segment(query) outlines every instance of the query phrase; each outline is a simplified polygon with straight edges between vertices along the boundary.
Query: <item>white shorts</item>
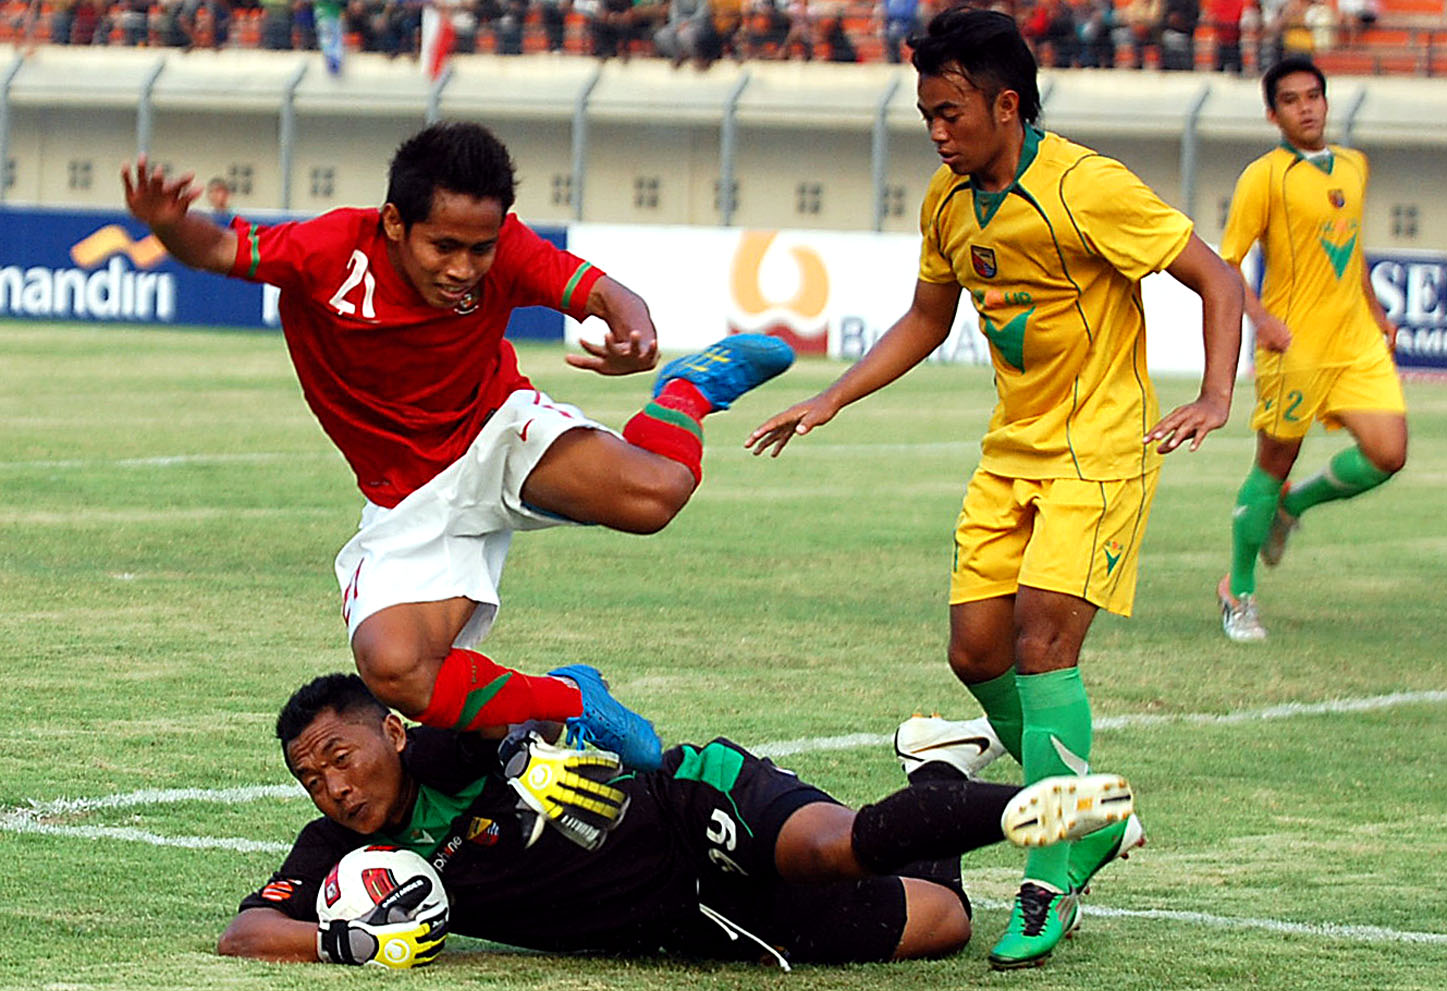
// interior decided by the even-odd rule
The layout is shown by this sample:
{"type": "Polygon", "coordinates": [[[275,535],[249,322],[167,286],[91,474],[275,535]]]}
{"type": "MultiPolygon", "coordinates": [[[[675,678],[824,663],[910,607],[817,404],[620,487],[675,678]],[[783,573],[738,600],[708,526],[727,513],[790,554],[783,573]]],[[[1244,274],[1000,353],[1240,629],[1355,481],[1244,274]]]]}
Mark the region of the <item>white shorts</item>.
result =
{"type": "Polygon", "coordinates": [[[364,620],[384,608],[404,603],[441,601],[462,596],[478,604],[455,640],[455,646],[468,647],[480,641],[491,628],[499,606],[498,586],[513,532],[570,524],[574,522],[524,505],[520,493],[527,476],[558,437],[575,427],[611,431],[568,404],[556,404],[535,389],[513,392],[487,422],[465,454],[390,510],[367,501],[356,535],[340,550],[334,566],[342,594],[342,611],[350,639],[364,620]]]}

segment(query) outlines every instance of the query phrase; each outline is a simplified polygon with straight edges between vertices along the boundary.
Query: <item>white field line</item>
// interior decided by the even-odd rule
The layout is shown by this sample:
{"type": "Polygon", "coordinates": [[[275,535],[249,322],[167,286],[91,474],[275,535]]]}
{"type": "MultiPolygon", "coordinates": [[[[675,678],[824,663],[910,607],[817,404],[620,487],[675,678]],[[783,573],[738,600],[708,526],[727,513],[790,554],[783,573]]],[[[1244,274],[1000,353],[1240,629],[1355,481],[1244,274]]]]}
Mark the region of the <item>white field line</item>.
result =
{"type": "Polygon", "coordinates": [[[94,798],[63,798],[44,803],[31,802],[28,806],[0,813],[0,830],[92,838],[104,838],[195,849],[223,849],[235,852],[271,852],[284,853],[290,849],[290,844],[241,838],[183,836],[166,836],[135,828],[51,823],[47,820],[60,816],[82,814],[103,809],[114,809],[192,801],[204,801],[230,805],[271,798],[299,797],[304,794],[295,783],[216,789],[148,789],[94,798]]]}
{"type": "Polygon", "coordinates": [[[27,818],[28,809],[19,814],[10,812],[0,819],[0,828],[16,832],[60,835],[90,839],[112,839],[146,843],[154,846],[196,849],[221,849],[240,853],[263,852],[284,854],[292,848],[286,843],[227,837],[168,836],[130,827],[118,827],[50,824],[27,818]]]}
{"type": "MultiPolygon", "coordinates": [[[[1385,927],[1328,923],[1298,923],[1265,918],[1219,916],[1206,913],[1158,909],[1132,910],[1082,904],[1081,912],[1088,917],[1157,920],[1198,925],[1214,928],[1261,930],[1280,934],[1314,936],[1356,942],[1379,943],[1410,943],[1447,945],[1447,933],[1397,930],[1385,927]]],[[[973,903],[987,909],[1007,910],[1012,908],[1012,903],[990,899],[972,899],[973,903]]]]}
{"type": "MultiPolygon", "coordinates": [[[[1362,712],[1413,704],[1447,703],[1447,690],[1396,693],[1362,698],[1333,700],[1317,703],[1288,703],[1263,709],[1238,711],[1221,714],[1189,713],[1170,715],[1136,714],[1095,718],[1093,726],[1096,731],[1135,728],[1148,728],[1176,724],[1199,725],[1225,725],[1319,715],[1329,715],[1362,712]]],[[[760,756],[780,757],[803,753],[839,750],[892,744],[892,736],[857,733],[841,736],[808,738],[764,744],[750,748],[760,756]]]]}
{"type": "Polygon", "coordinates": [[[254,453],[222,453],[171,455],[114,459],[108,458],[35,460],[27,461],[0,461],[0,470],[69,470],[73,469],[173,467],[195,465],[255,464],[300,460],[330,459],[336,456],[328,452],[258,452],[254,453]]]}
{"type": "MultiPolygon", "coordinates": [[[[94,798],[63,798],[0,812],[0,831],[114,839],[193,849],[220,849],[235,852],[285,853],[289,844],[234,837],[165,836],[136,828],[61,824],[45,821],[58,816],[82,814],[94,811],[190,801],[206,801],[231,804],[274,798],[301,797],[301,792],[294,783],[217,789],[148,789],[94,798]]],[[[1219,916],[1206,913],[1158,909],[1138,910],[1088,906],[1083,911],[1099,917],[1159,920],[1228,929],[1253,929],[1289,935],[1313,936],[1367,943],[1405,943],[1447,945],[1447,933],[1396,930],[1384,927],[1322,923],[1310,924],[1263,918],[1219,916]]],[[[1094,728],[1104,730],[1171,725],[1226,725],[1311,716],[1366,712],[1405,705],[1447,702],[1447,691],[1422,691],[1313,703],[1289,703],[1262,709],[1216,714],[1196,713],[1173,715],[1138,714],[1095,719],[1094,728]]],[[[779,756],[890,744],[890,736],[860,733],[831,737],[818,737],[764,744],[751,748],[762,756],[779,756]]],[[[1009,903],[981,898],[977,903],[989,909],[1008,909],[1009,903]]]]}
{"type": "MultiPolygon", "coordinates": [[[[201,465],[255,465],[302,461],[341,461],[340,455],[330,451],[308,452],[203,453],[111,459],[93,458],[9,461],[0,460],[0,471],[41,471],[168,468],[201,465]]],[[[865,443],[838,443],[810,442],[806,452],[818,457],[867,458],[893,453],[916,453],[922,456],[972,456],[979,452],[978,440],[962,441],[865,443]]],[[[1447,482],[1447,473],[1414,468],[1394,480],[1393,486],[1436,489],[1447,482]]],[[[711,450],[711,457],[753,458],[752,453],[740,449],[732,452],[727,445],[715,445],[711,450]]],[[[962,489],[967,478],[962,474],[958,480],[942,479],[937,483],[944,487],[962,489]]],[[[812,492],[832,496],[854,491],[844,487],[832,486],[812,492]]],[[[1188,484],[1168,473],[1162,481],[1167,486],[1188,484]]],[[[1213,479],[1238,479],[1236,473],[1215,473],[1213,479]]],[[[1224,438],[1211,441],[1216,446],[1235,443],[1236,438],[1224,438]]],[[[1241,439],[1240,446],[1254,445],[1254,439],[1241,439]]],[[[796,450],[804,453],[807,449],[801,444],[796,450]]]]}
{"type": "MultiPolygon", "coordinates": [[[[71,470],[107,468],[163,468],[199,465],[262,464],[296,461],[342,460],[337,453],[329,451],[301,452],[207,453],[111,459],[100,458],[0,461],[0,471],[71,470]]],[[[863,443],[844,443],[810,442],[808,450],[822,457],[870,457],[885,453],[914,452],[927,455],[972,454],[979,452],[978,440],[962,441],[863,443]]],[[[1447,473],[1414,469],[1393,481],[1396,486],[1435,488],[1447,481],[1447,473]]],[[[1212,440],[1213,446],[1253,446],[1254,438],[1217,438],[1212,440]]],[[[714,445],[712,456],[719,456],[728,450],[727,445],[714,445]]],[[[740,449],[731,453],[739,457],[754,457],[751,453],[740,449]]],[[[1171,476],[1166,475],[1165,484],[1173,484],[1171,476]]],[[[963,487],[965,479],[961,478],[958,484],[963,487]]]]}

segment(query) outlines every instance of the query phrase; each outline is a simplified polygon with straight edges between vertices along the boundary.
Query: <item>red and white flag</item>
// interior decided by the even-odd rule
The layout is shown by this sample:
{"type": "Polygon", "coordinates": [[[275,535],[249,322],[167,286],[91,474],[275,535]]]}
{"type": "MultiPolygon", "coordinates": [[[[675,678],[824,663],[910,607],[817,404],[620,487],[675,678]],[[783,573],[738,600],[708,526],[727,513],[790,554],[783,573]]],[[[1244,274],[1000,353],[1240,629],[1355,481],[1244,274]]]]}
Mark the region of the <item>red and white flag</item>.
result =
{"type": "Polygon", "coordinates": [[[423,8],[421,27],[420,64],[431,79],[436,80],[443,72],[454,46],[456,37],[450,12],[430,4],[423,8]]]}

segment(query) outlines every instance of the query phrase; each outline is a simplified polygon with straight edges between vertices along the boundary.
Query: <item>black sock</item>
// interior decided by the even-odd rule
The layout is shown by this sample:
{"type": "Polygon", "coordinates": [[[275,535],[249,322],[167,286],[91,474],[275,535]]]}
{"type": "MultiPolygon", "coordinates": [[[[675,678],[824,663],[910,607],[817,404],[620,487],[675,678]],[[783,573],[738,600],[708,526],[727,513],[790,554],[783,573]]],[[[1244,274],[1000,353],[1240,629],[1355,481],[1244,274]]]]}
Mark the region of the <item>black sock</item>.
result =
{"type": "Polygon", "coordinates": [[[852,830],[853,849],[859,863],[874,874],[892,874],[915,861],[957,859],[962,853],[1003,840],[1000,819],[1010,799],[1020,790],[1017,786],[968,780],[911,780],[910,786],[857,811],[852,830]]]}
{"type": "Polygon", "coordinates": [[[963,886],[960,858],[957,854],[942,859],[917,861],[897,869],[894,873],[900,877],[922,879],[949,888],[961,902],[967,917],[973,918],[972,906],[963,886]]]}
{"type": "Polygon", "coordinates": [[[928,781],[949,781],[962,782],[968,780],[967,776],[960,770],[953,765],[943,761],[929,761],[909,771],[906,776],[910,785],[916,785],[928,781]]]}

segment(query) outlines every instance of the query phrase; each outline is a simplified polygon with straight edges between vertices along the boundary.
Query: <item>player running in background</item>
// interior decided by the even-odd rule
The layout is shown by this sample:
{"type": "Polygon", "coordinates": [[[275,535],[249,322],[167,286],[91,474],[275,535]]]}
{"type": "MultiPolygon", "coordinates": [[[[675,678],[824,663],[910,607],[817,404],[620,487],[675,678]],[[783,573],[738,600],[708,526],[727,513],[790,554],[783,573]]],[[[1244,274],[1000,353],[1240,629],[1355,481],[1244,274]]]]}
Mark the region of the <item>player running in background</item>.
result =
{"type": "Polygon", "coordinates": [[[578,319],[596,315],[608,325],[601,344],[585,343],[569,365],[608,376],[649,370],[656,364],[656,334],[645,301],[592,265],[551,245],[510,214],[515,188],[514,166],[505,147],[480,124],[452,122],[430,126],[402,143],[391,162],[386,202],[380,209],[337,209],[310,220],[259,226],[238,218],[225,229],[189,208],[200,193],[189,174],[171,180],[143,159],[122,173],[128,207],[184,265],[279,286],[282,329],[305,396],[323,428],[351,465],[366,501],[359,530],[338,555],[336,569],[357,670],[381,700],[427,725],[462,729],[494,728],[530,718],[574,719],[570,729],[642,768],[657,765],[660,746],[651,726],[609,699],[596,672],[580,665],[554,672],[567,678],[522,676],[469,649],[489,631],[499,605],[497,586],[513,532],[570,523],[599,524],[627,532],[651,533],[668,524],[701,481],[702,418],[790,365],[793,353],[782,341],[743,334],[664,367],[650,402],[618,434],[532,388],[503,334],[514,307],[545,304],[578,319]]]}
{"type": "MultiPolygon", "coordinates": [[[[921,213],[923,252],[912,305],[867,354],[827,389],[764,422],[748,440],[757,455],[827,422],[847,405],[885,386],[925,359],[949,334],[962,290],[969,294],[990,347],[999,398],[957,523],[950,591],[949,663],[982,706],[1007,750],[1022,763],[1027,784],[1055,775],[1083,773],[1089,764],[1092,730],[1090,706],[1077,666],[1081,646],[1098,607],[1129,616],[1133,600],[1139,550],[1163,454],[1187,442],[1192,450],[1227,419],[1240,343],[1240,279],[1194,234],[1191,221],[1167,205],[1120,163],[1033,126],[1040,109],[1034,59],[1007,14],[958,9],[942,12],[913,43],[919,108],[943,163],[928,187],[921,213]],[[1161,418],[1147,372],[1140,279],[1163,269],[1202,297],[1205,369],[1199,398],[1161,418]]],[[[1084,843],[1031,851],[1009,926],[989,957],[997,968],[1041,963],[1066,931],[1069,901],[1089,877],[1084,843]]],[[[1140,840],[1138,821],[1099,833],[1096,842],[1130,843],[1140,840]]]]}
{"type": "Polygon", "coordinates": [[[1261,242],[1265,269],[1259,296],[1247,285],[1244,305],[1256,328],[1256,404],[1251,425],[1257,432],[1257,457],[1238,493],[1233,515],[1231,568],[1217,588],[1224,632],[1234,642],[1260,641],[1266,637],[1256,598],[1256,557],[1276,566],[1301,515],[1318,503],[1355,497],[1385,482],[1405,464],[1408,437],[1404,397],[1391,353],[1396,333],[1371,286],[1361,244],[1368,165],[1362,152],[1325,143],[1327,104],[1325,76],[1310,60],[1298,57],[1278,61],[1262,78],[1268,119],[1280,130],[1283,143],[1250,164],[1237,181],[1221,246],[1224,258],[1238,267],[1254,243],[1261,242]],[[1331,429],[1347,428],[1357,443],[1338,452],[1318,473],[1292,487],[1285,484],[1314,419],[1331,429]]]}
{"type": "Polygon", "coordinates": [[[725,739],[670,749],[660,771],[616,777],[597,774],[596,755],[557,751],[522,733],[499,746],[476,736],[422,728],[407,730],[351,675],[322,675],[297,691],[281,711],[276,729],[287,765],[324,816],[305,826],[277,872],[244,901],[219,941],[222,954],[277,960],[366,963],[358,944],[389,966],[410,966],[435,954],[437,934],[414,922],[396,922],[383,933],[335,922],[319,929],[315,905],[324,877],[345,853],[372,842],[405,847],[433,862],[450,901],[449,931],[547,951],[670,952],[696,958],[832,963],[881,961],[952,953],[971,938],[970,911],[960,872],[960,854],[1010,837],[1017,843],[1055,842],[1064,831],[1078,835],[1128,813],[1134,801],[1126,782],[1115,775],[1096,775],[1028,788],[972,780],[965,771],[980,767],[980,754],[968,746],[958,754],[937,750],[912,768],[908,787],[857,811],[725,739]],[[574,840],[567,829],[531,828],[532,810],[542,804],[609,819],[605,842],[574,840]],[[375,953],[384,940],[413,949],[394,959],[375,953]]]}

